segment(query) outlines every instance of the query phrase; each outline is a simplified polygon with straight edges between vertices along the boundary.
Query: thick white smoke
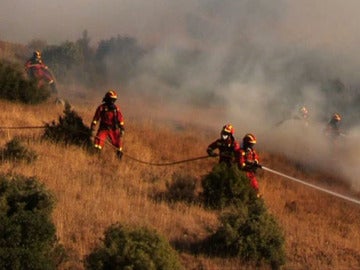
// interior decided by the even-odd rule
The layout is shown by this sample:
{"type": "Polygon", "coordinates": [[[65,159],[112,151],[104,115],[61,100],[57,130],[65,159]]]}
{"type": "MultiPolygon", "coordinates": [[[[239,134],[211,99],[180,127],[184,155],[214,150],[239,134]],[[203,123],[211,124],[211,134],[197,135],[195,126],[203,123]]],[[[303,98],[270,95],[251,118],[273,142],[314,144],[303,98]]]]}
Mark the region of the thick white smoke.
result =
{"type": "MultiPolygon", "coordinates": [[[[252,132],[259,136],[259,147],[273,151],[278,151],[307,164],[338,172],[356,187],[360,185],[359,162],[357,156],[360,152],[358,103],[352,100],[359,97],[358,71],[360,67],[360,55],[357,50],[360,39],[358,11],[360,7],[360,2],[355,0],[340,1],[336,0],[298,1],[274,0],[186,0],[182,1],[162,0],[149,1],[131,0],[68,0],[56,1],[34,0],[17,0],[15,5],[11,0],[2,0],[0,4],[0,40],[25,43],[33,39],[42,39],[55,43],[79,38],[83,30],[87,29],[94,45],[100,40],[119,35],[135,37],[139,43],[152,47],[152,51],[142,60],[139,75],[130,82],[129,87],[139,94],[156,97],[158,101],[168,105],[169,99],[174,109],[167,114],[170,118],[189,109],[189,105],[210,109],[213,114],[201,119],[194,117],[194,121],[202,121],[220,129],[224,122],[231,122],[235,125],[238,139],[246,132],[252,132]],[[322,130],[334,111],[342,112],[344,125],[349,136],[340,138],[340,145],[332,156],[329,152],[329,144],[323,136],[322,130]],[[297,121],[289,120],[277,125],[280,121],[290,118],[302,106],[307,106],[312,124],[306,129],[297,121]],[[325,91],[324,86],[328,82],[337,80],[349,88],[347,92],[325,91]]],[[[108,66],[116,69],[115,62],[108,66]]]]}

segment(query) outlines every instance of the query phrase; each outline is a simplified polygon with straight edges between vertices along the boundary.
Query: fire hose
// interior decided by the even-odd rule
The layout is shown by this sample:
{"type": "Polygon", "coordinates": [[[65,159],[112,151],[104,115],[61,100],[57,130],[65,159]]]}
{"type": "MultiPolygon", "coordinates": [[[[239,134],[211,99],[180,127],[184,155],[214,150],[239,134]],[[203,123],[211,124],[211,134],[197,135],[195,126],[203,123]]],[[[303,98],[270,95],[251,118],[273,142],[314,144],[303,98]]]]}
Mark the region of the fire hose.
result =
{"type": "MultiPolygon", "coordinates": [[[[264,170],[271,173],[278,175],[293,181],[312,188],[323,192],[342,199],[356,204],[360,205],[360,200],[335,192],[329,190],[307,182],[297,178],[293,177],[272,169],[262,165],[260,167],[264,170]]],[[[172,162],[162,163],[156,163],[143,161],[133,157],[125,153],[123,154],[130,159],[131,159],[140,163],[156,166],[165,166],[178,164],[188,162],[204,159],[205,159],[212,157],[208,155],[191,158],[172,162]]],[[[3,126],[5,127],[0,127],[0,129],[30,129],[45,128],[45,126],[27,126],[15,127],[11,127],[3,126]]]]}
{"type": "Polygon", "coordinates": [[[331,195],[345,200],[351,202],[355,203],[359,205],[360,205],[360,201],[354,198],[349,197],[329,190],[318,186],[299,179],[294,177],[292,177],[280,172],[269,168],[264,166],[261,166],[263,170],[267,171],[274,174],[278,175],[296,182],[312,188],[326,193],[331,195]]]}

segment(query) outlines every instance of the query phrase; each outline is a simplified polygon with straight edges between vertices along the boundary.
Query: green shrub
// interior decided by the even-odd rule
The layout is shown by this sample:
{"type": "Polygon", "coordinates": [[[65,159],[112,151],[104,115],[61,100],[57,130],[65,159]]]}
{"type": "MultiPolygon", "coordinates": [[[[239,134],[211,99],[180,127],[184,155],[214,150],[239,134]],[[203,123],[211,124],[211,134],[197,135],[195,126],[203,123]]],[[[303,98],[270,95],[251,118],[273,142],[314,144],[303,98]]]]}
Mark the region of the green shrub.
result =
{"type": "Polygon", "coordinates": [[[51,220],[51,212],[53,208],[54,200],[52,195],[34,178],[27,178],[20,176],[8,177],[2,174],[0,177],[0,269],[55,269],[62,261],[64,253],[62,247],[57,243],[55,227],[51,220]]]}
{"type": "Polygon", "coordinates": [[[228,206],[235,205],[242,205],[256,198],[256,192],[250,187],[249,181],[244,173],[237,168],[237,166],[233,166],[229,168],[226,164],[222,163],[216,165],[211,172],[203,177],[202,182],[203,193],[202,193],[205,205],[206,206],[213,209],[221,209],[228,206]]]}
{"type": "Polygon", "coordinates": [[[267,263],[274,269],[276,269],[283,265],[285,260],[284,243],[284,236],[275,219],[268,213],[263,201],[261,198],[257,198],[255,190],[251,187],[248,179],[244,173],[235,166],[229,167],[224,164],[217,164],[209,174],[204,177],[202,181],[204,201],[207,206],[216,209],[222,209],[226,207],[226,212],[221,217],[221,226],[215,233],[205,240],[204,247],[210,254],[222,256],[237,257],[245,262],[252,263],[258,266],[267,263]]]}
{"type": "Polygon", "coordinates": [[[170,270],[182,269],[176,252],[171,247],[167,241],[165,240],[155,232],[145,228],[133,229],[118,224],[114,224],[107,229],[102,243],[99,247],[95,248],[93,252],[86,257],[85,262],[86,269],[101,270],[109,269],[148,270],[170,270]]]}
{"type": "Polygon", "coordinates": [[[91,129],[84,125],[82,118],[73,110],[71,108],[70,104],[66,103],[64,111],[64,116],[60,116],[57,123],[54,122],[45,124],[45,130],[43,136],[43,138],[59,143],[70,144],[79,146],[83,146],[89,149],[92,144],[91,137],[91,129]]]}
{"type": "Polygon", "coordinates": [[[43,87],[37,87],[37,81],[28,79],[24,75],[23,69],[21,66],[14,64],[1,60],[0,63],[0,98],[12,101],[17,101],[22,102],[28,104],[35,104],[40,103],[46,100],[50,97],[50,89],[43,87]]]}
{"type": "Polygon", "coordinates": [[[21,145],[20,139],[15,137],[16,138],[14,138],[8,142],[6,144],[5,148],[0,150],[2,157],[3,160],[16,161],[14,162],[23,161],[30,163],[37,159],[37,154],[33,151],[21,145]]]}
{"type": "Polygon", "coordinates": [[[172,178],[172,183],[166,182],[167,194],[167,198],[168,200],[173,202],[178,201],[183,201],[189,203],[194,202],[196,197],[195,193],[196,185],[196,179],[193,177],[189,175],[179,174],[174,174],[172,178]]]}
{"type": "Polygon", "coordinates": [[[211,236],[208,240],[207,246],[211,247],[211,253],[223,256],[233,256],[238,257],[247,262],[254,262],[258,267],[265,263],[270,265],[272,269],[277,269],[285,263],[284,236],[274,217],[267,213],[262,200],[256,200],[249,206],[238,207],[232,209],[221,216],[221,226],[216,233],[211,236]]]}

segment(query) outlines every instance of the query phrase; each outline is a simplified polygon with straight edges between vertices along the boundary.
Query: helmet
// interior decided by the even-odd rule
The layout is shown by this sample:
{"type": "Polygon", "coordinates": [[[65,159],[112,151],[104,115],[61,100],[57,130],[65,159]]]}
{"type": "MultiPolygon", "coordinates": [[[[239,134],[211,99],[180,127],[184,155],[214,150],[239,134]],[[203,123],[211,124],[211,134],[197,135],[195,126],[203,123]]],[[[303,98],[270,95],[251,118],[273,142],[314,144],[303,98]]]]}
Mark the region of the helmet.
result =
{"type": "Polygon", "coordinates": [[[221,131],[220,136],[221,134],[221,139],[226,140],[230,137],[228,136],[233,136],[235,131],[232,125],[231,124],[227,124],[225,125],[224,125],[221,131]]]}
{"type": "Polygon", "coordinates": [[[227,133],[233,135],[234,135],[235,130],[234,129],[232,125],[231,124],[227,124],[223,126],[221,133],[227,133]]]}
{"type": "Polygon", "coordinates": [[[308,111],[306,107],[305,108],[304,106],[300,108],[299,111],[300,112],[302,116],[307,116],[308,115],[308,111]]]}
{"type": "Polygon", "coordinates": [[[33,53],[33,57],[37,58],[41,58],[41,52],[39,51],[34,51],[33,53]]]}
{"type": "Polygon", "coordinates": [[[341,121],[341,117],[340,114],[336,113],[334,113],[332,117],[332,120],[335,121],[341,121]]]}
{"type": "Polygon", "coordinates": [[[246,144],[256,144],[256,138],[253,134],[249,133],[247,134],[243,137],[243,143],[246,144]]]}
{"type": "Polygon", "coordinates": [[[117,97],[117,94],[115,90],[109,90],[105,95],[104,100],[107,99],[115,99],[116,101],[117,97]]]}

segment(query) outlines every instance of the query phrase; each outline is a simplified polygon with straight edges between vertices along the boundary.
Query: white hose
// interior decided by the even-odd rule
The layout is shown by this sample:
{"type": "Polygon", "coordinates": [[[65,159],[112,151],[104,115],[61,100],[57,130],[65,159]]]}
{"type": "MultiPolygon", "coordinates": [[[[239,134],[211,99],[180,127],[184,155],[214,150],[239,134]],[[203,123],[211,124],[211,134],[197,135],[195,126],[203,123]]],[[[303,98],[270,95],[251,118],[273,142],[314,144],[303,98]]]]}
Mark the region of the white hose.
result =
{"type": "Polygon", "coordinates": [[[262,165],[262,169],[269,172],[273,173],[286,178],[302,184],[313,188],[321,191],[339,198],[341,198],[350,202],[356,203],[356,204],[360,205],[360,201],[356,199],[340,194],[312,184],[306,182],[301,180],[294,177],[292,177],[282,173],[266,167],[262,165]]]}

